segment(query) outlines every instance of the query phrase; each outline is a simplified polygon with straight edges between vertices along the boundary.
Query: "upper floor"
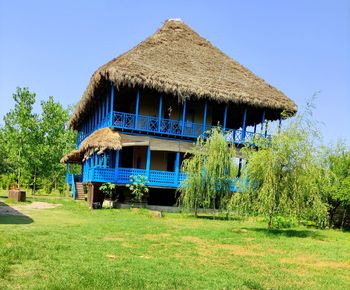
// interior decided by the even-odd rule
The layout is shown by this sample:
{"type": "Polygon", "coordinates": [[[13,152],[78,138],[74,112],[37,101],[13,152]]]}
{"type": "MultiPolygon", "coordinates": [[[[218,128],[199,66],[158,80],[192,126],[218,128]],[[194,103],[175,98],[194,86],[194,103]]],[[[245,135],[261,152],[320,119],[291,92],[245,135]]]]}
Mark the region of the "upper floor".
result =
{"type": "Polygon", "coordinates": [[[220,103],[214,100],[185,98],[181,100],[169,94],[162,94],[154,90],[146,89],[122,87],[118,91],[112,83],[110,86],[101,91],[99,96],[95,97],[94,102],[79,124],[78,131],[77,147],[79,148],[80,143],[93,132],[101,128],[108,127],[119,129],[127,133],[151,135],[171,139],[183,139],[194,140],[202,134],[211,128],[220,125],[228,141],[237,145],[251,144],[255,136],[269,137],[265,119],[265,110],[255,108],[242,105],[241,106],[227,103],[220,103]],[[246,130],[249,125],[251,130],[246,130]]]}

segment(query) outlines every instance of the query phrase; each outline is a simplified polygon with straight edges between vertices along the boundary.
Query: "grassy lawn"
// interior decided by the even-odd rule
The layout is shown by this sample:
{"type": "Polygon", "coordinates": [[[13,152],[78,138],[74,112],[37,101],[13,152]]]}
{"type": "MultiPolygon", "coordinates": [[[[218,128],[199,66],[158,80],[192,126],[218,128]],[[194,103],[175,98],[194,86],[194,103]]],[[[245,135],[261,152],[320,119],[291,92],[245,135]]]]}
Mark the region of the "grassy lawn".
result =
{"type": "MultiPolygon", "coordinates": [[[[276,288],[293,289],[297,288],[316,289],[350,289],[350,233],[333,230],[319,230],[299,227],[295,229],[266,231],[266,223],[253,220],[243,222],[214,220],[202,218],[195,219],[184,215],[166,213],[163,218],[152,217],[148,210],[89,210],[84,202],[75,202],[70,200],[35,198],[62,205],[49,209],[26,209],[20,210],[27,216],[0,216],[0,289],[185,289],[255,289],[276,288]]],[[[2,202],[8,203],[6,199],[0,198],[2,202]]]]}

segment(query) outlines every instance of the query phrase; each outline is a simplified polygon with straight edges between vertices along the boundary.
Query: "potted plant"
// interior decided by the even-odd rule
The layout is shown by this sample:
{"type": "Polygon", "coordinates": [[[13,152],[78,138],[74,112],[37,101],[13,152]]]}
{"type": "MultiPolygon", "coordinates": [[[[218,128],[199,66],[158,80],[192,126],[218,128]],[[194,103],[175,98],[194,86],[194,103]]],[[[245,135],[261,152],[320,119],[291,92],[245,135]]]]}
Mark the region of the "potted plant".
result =
{"type": "Polygon", "coordinates": [[[142,175],[139,175],[135,176],[130,176],[130,184],[125,185],[130,189],[131,194],[133,197],[132,199],[133,205],[138,205],[136,206],[142,207],[142,200],[145,194],[149,192],[149,188],[147,187],[148,181],[147,177],[142,175]]]}
{"type": "Polygon", "coordinates": [[[109,198],[109,200],[110,210],[113,206],[113,199],[112,201],[114,190],[115,192],[116,184],[110,183],[103,183],[99,188],[99,190],[103,192],[105,196],[105,197],[109,198]]]}

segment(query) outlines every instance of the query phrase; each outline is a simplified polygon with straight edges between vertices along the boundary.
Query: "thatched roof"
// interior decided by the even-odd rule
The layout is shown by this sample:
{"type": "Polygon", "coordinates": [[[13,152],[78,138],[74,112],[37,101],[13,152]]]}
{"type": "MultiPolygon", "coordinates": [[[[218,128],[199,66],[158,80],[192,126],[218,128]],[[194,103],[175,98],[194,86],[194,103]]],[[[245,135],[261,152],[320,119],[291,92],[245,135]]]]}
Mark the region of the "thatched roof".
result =
{"type": "Polygon", "coordinates": [[[81,163],[83,158],[81,152],[78,150],[74,150],[69,153],[65,155],[61,158],[60,163],[81,163]]]}
{"type": "Polygon", "coordinates": [[[279,90],[273,87],[231,58],[222,52],[180,20],[168,20],[158,31],[137,46],[99,68],[93,75],[70,121],[70,126],[76,130],[81,116],[89,106],[97,90],[111,81],[118,87],[123,86],[136,86],[145,87],[180,97],[201,98],[213,99],[219,102],[231,102],[237,104],[244,104],[260,108],[282,111],[287,110],[295,113],[297,109],[296,104],[279,90]]]}
{"type": "Polygon", "coordinates": [[[93,152],[97,152],[97,154],[102,154],[106,150],[120,150],[122,146],[121,145],[121,137],[117,131],[110,128],[103,128],[93,132],[91,135],[84,139],[80,146],[80,152],[85,154],[85,158],[89,157],[93,152]]]}

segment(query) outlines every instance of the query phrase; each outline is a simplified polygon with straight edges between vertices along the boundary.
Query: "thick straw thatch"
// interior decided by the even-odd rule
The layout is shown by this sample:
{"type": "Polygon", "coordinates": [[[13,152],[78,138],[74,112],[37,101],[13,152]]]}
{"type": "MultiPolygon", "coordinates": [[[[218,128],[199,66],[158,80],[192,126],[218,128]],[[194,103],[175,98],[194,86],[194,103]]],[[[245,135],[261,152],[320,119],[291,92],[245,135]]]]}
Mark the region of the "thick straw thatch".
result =
{"type": "Polygon", "coordinates": [[[78,150],[74,150],[69,153],[65,155],[61,158],[60,163],[81,163],[83,158],[81,152],[78,150]]]}
{"type": "Polygon", "coordinates": [[[120,150],[122,146],[121,145],[121,138],[118,132],[110,128],[103,128],[95,131],[82,142],[80,146],[80,152],[85,154],[85,158],[89,157],[93,152],[97,152],[97,154],[102,154],[106,149],[113,150],[120,150]]]}
{"type": "Polygon", "coordinates": [[[94,73],[87,88],[82,97],[70,121],[70,126],[76,130],[82,114],[89,108],[91,101],[95,97],[95,91],[105,84],[112,80],[117,88],[121,86],[137,86],[155,89],[160,92],[169,93],[179,97],[202,98],[212,99],[221,102],[231,102],[237,104],[244,104],[261,108],[281,111],[285,110],[295,113],[297,109],[296,104],[281,92],[226,55],[208,41],[199,35],[180,20],[168,20],[156,33],[132,49],[104,65],[94,73]]]}

